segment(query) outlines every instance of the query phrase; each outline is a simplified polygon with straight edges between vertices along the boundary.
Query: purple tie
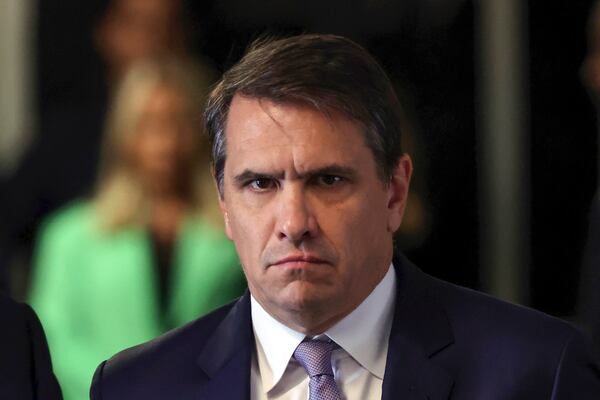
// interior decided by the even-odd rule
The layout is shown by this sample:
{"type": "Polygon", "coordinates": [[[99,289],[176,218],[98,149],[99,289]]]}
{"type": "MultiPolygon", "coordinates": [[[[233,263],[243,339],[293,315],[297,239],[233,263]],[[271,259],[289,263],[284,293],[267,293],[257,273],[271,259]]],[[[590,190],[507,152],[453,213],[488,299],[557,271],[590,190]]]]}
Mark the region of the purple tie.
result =
{"type": "Polygon", "coordinates": [[[331,363],[331,354],[335,346],[332,341],[310,340],[306,340],[299,344],[294,353],[294,356],[307,372],[310,377],[309,386],[309,400],[341,400],[342,397],[334,379],[331,363]]]}

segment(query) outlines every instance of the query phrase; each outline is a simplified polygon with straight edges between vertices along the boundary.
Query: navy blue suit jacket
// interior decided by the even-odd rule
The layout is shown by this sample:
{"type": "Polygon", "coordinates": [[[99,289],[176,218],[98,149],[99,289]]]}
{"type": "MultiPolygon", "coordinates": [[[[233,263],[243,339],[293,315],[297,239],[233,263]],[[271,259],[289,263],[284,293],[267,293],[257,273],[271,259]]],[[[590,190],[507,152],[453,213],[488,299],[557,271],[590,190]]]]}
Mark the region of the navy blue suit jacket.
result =
{"type": "Polygon", "coordinates": [[[60,387],[53,372],[48,348],[45,336],[39,320],[33,310],[27,305],[18,303],[3,295],[0,298],[0,399],[23,399],[57,400],[62,399],[60,387]]]}
{"type": "MultiPolygon", "coordinates": [[[[600,377],[598,368],[589,351],[589,344],[582,334],[565,322],[525,308],[508,304],[477,292],[437,280],[423,273],[405,259],[394,260],[397,273],[398,290],[383,386],[383,399],[477,400],[600,399],[600,377]]],[[[249,293],[236,302],[152,341],[122,352],[99,366],[94,377],[91,392],[91,400],[152,399],[249,399],[251,359],[255,347],[251,319],[249,293]]]]}

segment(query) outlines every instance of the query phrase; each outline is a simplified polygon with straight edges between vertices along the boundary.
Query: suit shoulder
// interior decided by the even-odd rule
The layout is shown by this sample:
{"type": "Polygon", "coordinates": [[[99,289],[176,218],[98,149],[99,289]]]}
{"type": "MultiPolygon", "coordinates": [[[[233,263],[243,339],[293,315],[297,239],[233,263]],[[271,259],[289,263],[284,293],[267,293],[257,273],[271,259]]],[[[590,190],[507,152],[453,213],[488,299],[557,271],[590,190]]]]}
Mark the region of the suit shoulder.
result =
{"type": "Polygon", "coordinates": [[[157,377],[157,381],[163,381],[167,387],[170,382],[199,379],[196,371],[197,357],[202,351],[209,337],[229,313],[237,302],[233,302],[215,310],[208,314],[185,325],[170,331],[150,341],[119,352],[99,366],[94,376],[91,392],[93,399],[95,393],[102,393],[102,397],[97,394],[98,398],[134,398],[141,396],[139,390],[146,392],[151,385],[148,377],[157,377]],[[195,376],[182,376],[181,372],[176,376],[172,376],[173,371],[184,371],[195,376]]]}
{"type": "Polygon", "coordinates": [[[215,310],[208,314],[182,326],[174,329],[154,339],[144,343],[122,351],[118,353],[108,360],[107,366],[116,367],[121,364],[131,364],[139,361],[146,360],[165,355],[172,351],[177,352],[178,348],[186,347],[193,343],[195,347],[201,346],[228,313],[236,302],[232,302],[215,310]]]}
{"type": "MultiPolygon", "coordinates": [[[[483,381],[491,381],[499,388],[513,388],[519,393],[515,398],[550,398],[572,398],[589,399],[596,398],[600,392],[600,370],[588,336],[570,323],[529,308],[509,303],[479,292],[437,280],[433,278],[430,293],[443,307],[453,335],[453,345],[439,355],[440,364],[450,371],[457,371],[457,390],[467,390],[477,387],[483,381]]],[[[465,398],[480,398],[470,395],[465,398]]]]}
{"type": "Polygon", "coordinates": [[[4,394],[12,398],[11,393],[16,397],[19,392],[22,396],[29,392],[37,392],[39,396],[49,399],[57,399],[62,398],[58,384],[53,373],[47,344],[41,324],[35,313],[28,304],[17,302],[4,295],[0,295],[0,315],[2,316],[3,326],[0,332],[0,352],[6,360],[12,360],[9,369],[4,371],[5,384],[2,388],[4,394]]]}
{"type": "Polygon", "coordinates": [[[86,200],[75,200],[51,213],[44,221],[44,225],[81,225],[82,221],[87,221],[93,216],[93,206],[91,202],[86,200]]]}
{"type": "MultiPolygon", "coordinates": [[[[18,302],[5,295],[0,295],[0,313],[3,321],[7,321],[7,326],[10,330],[19,329],[24,331],[26,328],[28,317],[28,313],[32,312],[28,306],[18,302]]],[[[6,329],[4,329],[4,333],[6,333],[6,329]]]]}
{"type": "Polygon", "coordinates": [[[555,348],[559,352],[566,343],[574,338],[581,338],[585,336],[580,330],[568,322],[533,309],[519,305],[513,304],[474,290],[438,280],[433,278],[433,291],[445,309],[450,323],[456,336],[456,340],[463,338],[470,340],[477,338],[486,344],[490,341],[495,342],[509,342],[513,345],[533,350],[537,349],[542,350],[555,348]]]}
{"type": "Polygon", "coordinates": [[[504,301],[487,294],[438,279],[425,273],[403,256],[394,261],[399,264],[399,293],[403,293],[407,300],[417,302],[411,306],[424,310],[442,309],[457,339],[464,337],[471,339],[494,337],[521,337],[526,340],[539,336],[562,342],[580,331],[565,321],[530,308],[504,301]]]}
{"type": "Polygon", "coordinates": [[[3,323],[3,328],[0,332],[0,346],[7,346],[12,352],[20,347],[29,351],[36,350],[38,344],[47,349],[47,345],[42,325],[37,315],[30,305],[16,301],[5,295],[0,295],[0,313],[3,323]]]}
{"type": "Polygon", "coordinates": [[[41,240],[46,240],[59,241],[64,240],[79,241],[83,237],[88,237],[94,222],[94,215],[91,202],[82,200],[77,200],[55,211],[42,221],[38,234],[41,240]]]}
{"type": "Polygon", "coordinates": [[[34,329],[41,329],[41,325],[37,316],[33,310],[28,304],[19,302],[5,295],[0,295],[0,315],[2,316],[2,320],[6,322],[3,332],[5,334],[9,331],[18,331],[21,336],[23,332],[28,332],[34,329]]]}

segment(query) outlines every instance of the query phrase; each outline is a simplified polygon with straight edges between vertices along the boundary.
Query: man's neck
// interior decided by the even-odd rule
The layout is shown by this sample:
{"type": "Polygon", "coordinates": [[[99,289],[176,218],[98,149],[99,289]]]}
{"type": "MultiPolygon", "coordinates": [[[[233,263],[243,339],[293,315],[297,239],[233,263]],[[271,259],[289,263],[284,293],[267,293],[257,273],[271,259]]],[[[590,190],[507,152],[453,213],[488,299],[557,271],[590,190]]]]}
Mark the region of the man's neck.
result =
{"type": "MultiPolygon", "coordinates": [[[[365,295],[357,298],[356,302],[349,302],[347,298],[339,299],[339,304],[332,304],[332,302],[305,307],[301,309],[287,309],[283,310],[275,306],[271,307],[267,306],[261,301],[259,297],[253,294],[253,298],[259,303],[264,310],[280,323],[297,332],[302,333],[307,336],[315,336],[325,332],[350,314],[364,302],[372,293],[378,285],[380,285],[390,268],[393,268],[390,263],[388,269],[383,269],[381,275],[367,291],[365,295]],[[332,314],[331,310],[339,310],[332,314]]],[[[250,291],[252,294],[252,287],[250,291]]]]}

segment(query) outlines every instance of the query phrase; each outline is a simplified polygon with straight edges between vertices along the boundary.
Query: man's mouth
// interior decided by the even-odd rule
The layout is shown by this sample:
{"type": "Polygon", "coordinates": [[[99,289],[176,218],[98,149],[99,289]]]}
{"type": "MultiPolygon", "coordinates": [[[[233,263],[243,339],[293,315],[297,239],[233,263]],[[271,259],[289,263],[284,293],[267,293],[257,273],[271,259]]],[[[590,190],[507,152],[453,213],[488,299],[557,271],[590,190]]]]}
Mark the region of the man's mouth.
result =
{"type": "Polygon", "coordinates": [[[299,254],[297,255],[293,255],[287,256],[276,261],[270,265],[273,266],[299,268],[305,267],[310,265],[327,263],[326,261],[316,256],[308,254],[299,254]]]}

